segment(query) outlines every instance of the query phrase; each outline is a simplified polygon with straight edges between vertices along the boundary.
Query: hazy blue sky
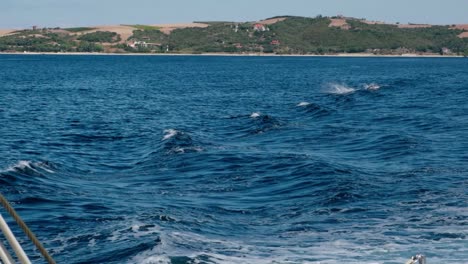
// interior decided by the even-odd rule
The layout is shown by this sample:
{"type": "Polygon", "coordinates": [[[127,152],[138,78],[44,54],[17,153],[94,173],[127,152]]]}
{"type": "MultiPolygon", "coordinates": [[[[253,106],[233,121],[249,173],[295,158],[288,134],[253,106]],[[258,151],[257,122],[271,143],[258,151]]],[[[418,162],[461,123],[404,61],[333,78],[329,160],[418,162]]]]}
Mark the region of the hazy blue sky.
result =
{"type": "Polygon", "coordinates": [[[157,0],[12,0],[0,0],[0,28],[28,27],[32,25],[45,26],[70,26],[116,24],[146,24],[184,22],[205,20],[251,21],[273,16],[282,15],[315,16],[320,14],[329,16],[339,14],[356,17],[363,17],[374,20],[381,20],[389,22],[446,24],[463,23],[468,23],[468,0],[313,0],[170,0],[163,1],[157,0]]]}

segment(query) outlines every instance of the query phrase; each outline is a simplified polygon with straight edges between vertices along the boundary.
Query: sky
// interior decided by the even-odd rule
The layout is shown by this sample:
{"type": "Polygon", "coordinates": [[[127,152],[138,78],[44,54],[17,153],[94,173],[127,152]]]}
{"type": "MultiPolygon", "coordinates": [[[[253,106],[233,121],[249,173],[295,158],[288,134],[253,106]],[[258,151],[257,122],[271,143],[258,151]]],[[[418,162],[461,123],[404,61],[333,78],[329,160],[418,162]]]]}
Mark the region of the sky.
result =
{"type": "Polygon", "coordinates": [[[339,14],[360,18],[389,22],[443,24],[468,24],[468,0],[323,0],[165,0],[32,0],[0,0],[0,28],[25,28],[34,25],[41,27],[62,27],[123,24],[147,24],[170,23],[200,21],[254,21],[274,16],[285,15],[291,15],[313,17],[318,15],[331,16],[339,14]]]}

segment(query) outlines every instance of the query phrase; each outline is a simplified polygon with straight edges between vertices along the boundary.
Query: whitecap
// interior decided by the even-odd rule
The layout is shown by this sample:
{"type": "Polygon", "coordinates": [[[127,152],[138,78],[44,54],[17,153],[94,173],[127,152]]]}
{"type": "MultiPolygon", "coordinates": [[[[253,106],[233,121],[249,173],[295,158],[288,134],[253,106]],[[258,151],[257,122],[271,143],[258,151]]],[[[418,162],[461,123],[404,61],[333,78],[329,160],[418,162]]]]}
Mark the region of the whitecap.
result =
{"type": "Polygon", "coordinates": [[[250,116],[250,118],[257,118],[261,116],[262,115],[258,112],[253,112],[250,116]]]}
{"type": "Polygon", "coordinates": [[[92,247],[91,248],[96,246],[96,240],[97,239],[93,238],[91,239],[90,239],[88,243],[88,247],[92,247]]]}
{"type": "MultiPolygon", "coordinates": [[[[169,263],[170,256],[185,256],[191,260],[191,263],[209,263],[228,264],[232,263],[247,264],[295,263],[308,263],[312,264],[327,263],[342,263],[342,261],[330,259],[332,256],[341,255],[347,255],[347,260],[362,256],[362,252],[354,252],[358,246],[355,244],[346,244],[334,242],[324,243],[327,245],[301,247],[289,246],[278,244],[274,247],[248,243],[244,241],[209,238],[198,234],[186,232],[171,232],[163,231],[157,235],[161,238],[161,243],[157,246],[151,249],[141,252],[132,258],[128,263],[169,263]],[[316,255],[315,257],[330,261],[322,262],[313,262],[304,260],[304,254],[298,254],[298,252],[323,252],[316,255]],[[198,249],[179,246],[187,244],[201,245],[198,249]],[[225,254],[218,251],[229,251],[231,254],[225,254]]],[[[375,261],[365,261],[358,263],[375,264],[375,261]]],[[[368,251],[373,251],[368,248],[364,249],[368,251]]]]}
{"type": "Polygon", "coordinates": [[[39,173],[40,172],[36,169],[40,169],[46,172],[51,173],[56,173],[44,162],[36,162],[25,160],[21,160],[16,163],[17,164],[12,165],[5,169],[5,172],[14,172],[19,171],[17,170],[23,171],[26,169],[28,169],[37,173],[39,173]]]}
{"type": "Polygon", "coordinates": [[[10,166],[5,170],[8,172],[13,172],[19,170],[23,170],[27,168],[33,170],[35,170],[32,167],[33,161],[21,160],[16,163],[16,164],[10,166]]]}
{"type": "Polygon", "coordinates": [[[377,90],[381,88],[381,86],[375,83],[372,83],[368,84],[364,84],[364,89],[369,90],[377,90]]]}
{"type": "Polygon", "coordinates": [[[176,153],[185,153],[185,151],[186,149],[182,147],[176,147],[172,150],[176,153]]]}
{"type": "Polygon", "coordinates": [[[35,165],[39,167],[43,170],[49,173],[55,173],[46,163],[40,162],[35,164],[35,165]]]}
{"type": "Polygon", "coordinates": [[[175,136],[180,132],[174,129],[166,129],[168,130],[164,130],[165,136],[164,134],[162,141],[167,140],[175,136]]]}
{"type": "Polygon", "coordinates": [[[133,259],[137,262],[133,262],[131,263],[149,264],[168,264],[172,263],[171,259],[169,257],[165,256],[150,256],[146,258],[142,257],[133,259]]]}
{"type": "Polygon", "coordinates": [[[308,102],[300,102],[300,103],[296,105],[299,107],[304,107],[310,105],[310,103],[308,102]]]}
{"type": "MultiPolygon", "coordinates": [[[[330,264],[347,263],[361,264],[396,263],[405,263],[411,255],[407,255],[407,252],[419,252],[418,246],[411,246],[394,241],[385,242],[377,246],[373,243],[362,242],[369,237],[380,240],[393,240],[388,235],[370,230],[366,230],[347,238],[338,238],[334,231],[324,236],[325,241],[318,243],[306,244],[299,246],[294,242],[312,238],[318,235],[317,231],[309,230],[293,231],[289,234],[285,233],[286,240],[272,241],[265,244],[262,239],[241,239],[223,238],[186,231],[174,231],[165,229],[153,224],[150,225],[137,221],[130,224],[130,228],[119,228],[120,232],[117,241],[125,241],[129,239],[153,238],[159,241],[154,247],[141,251],[129,259],[125,263],[171,263],[172,256],[182,256],[188,258],[190,263],[207,263],[228,264],[232,263],[247,264],[296,263],[308,263],[313,264],[326,263],[330,264]],[[402,252],[400,255],[392,252],[402,252]]],[[[435,263],[440,263],[438,256],[431,256],[435,263]]],[[[424,245],[424,251],[430,251],[432,245],[428,248],[424,245]]],[[[456,260],[449,263],[465,263],[456,260]]],[[[450,252],[448,247],[446,252],[450,252]]]]}
{"type": "Polygon", "coordinates": [[[176,153],[182,154],[188,152],[201,152],[204,150],[200,147],[196,146],[192,147],[177,147],[173,148],[171,152],[176,153]]]}
{"type": "Polygon", "coordinates": [[[343,84],[334,83],[330,83],[326,85],[326,88],[324,92],[332,94],[340,94],[342,95],[352,93],[356,91],[356,89],[351,87],[349,87],[343,84]]]}

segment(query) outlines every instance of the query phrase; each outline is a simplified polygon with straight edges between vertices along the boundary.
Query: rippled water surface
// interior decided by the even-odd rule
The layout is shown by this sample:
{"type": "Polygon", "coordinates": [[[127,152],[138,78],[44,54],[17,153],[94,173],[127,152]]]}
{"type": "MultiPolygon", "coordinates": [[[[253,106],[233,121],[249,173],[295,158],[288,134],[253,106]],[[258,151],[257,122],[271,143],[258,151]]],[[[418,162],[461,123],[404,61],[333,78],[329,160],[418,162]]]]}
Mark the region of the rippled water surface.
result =
{"type": "MultiPolygon", "coordinates": [[[[366,58],[348,58],[137,56],[35,56],[1,55],[0,63],[0,192],[7,196],[59,263],[392,263],[403,263],[413,254],[424,253],[431,263],[468,263],[468,59],[366,58]]],[[[16,232],[36,264],[42,261],[23,236],[16,232]]]]}

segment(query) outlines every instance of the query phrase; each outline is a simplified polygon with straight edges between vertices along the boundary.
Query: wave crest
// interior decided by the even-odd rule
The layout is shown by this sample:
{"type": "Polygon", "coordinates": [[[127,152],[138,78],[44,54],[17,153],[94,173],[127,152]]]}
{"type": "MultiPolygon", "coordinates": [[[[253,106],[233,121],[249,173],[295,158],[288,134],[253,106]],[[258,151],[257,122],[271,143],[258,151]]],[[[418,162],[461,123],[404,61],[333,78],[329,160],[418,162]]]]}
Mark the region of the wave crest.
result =
{"type": "Polygon", "coordinates": [[[162,140],[164,141],[169,139],[175,136],[179,133],[180,133],[180,132],[174,129],[167,129],[165,130],[164,131],[164,135],[162,140]]]}
{"type": "Polygon", "coordinates": [[[49,162],[48,161],[36,162],[25,160],[21,160],[16,163],[15,164],[10,166],[3,171],[4,172],[13,172],[26,174],[30,174],[31,172],[35,174],[42,174],[43,172],[50,173],[55,173],[54,168],[54,166],[49,162]]]}
{"type": "Polygon", "coordinates": [[[326,115],[330,113],[330,110],[319,105],[314,103],[305,102],[301,102],[296,106],[301,108],[301,110],[314,116],[319,116],[326,115]]]}
{"type": "Polygon", "coordinates": [[[201,147],[196,145],[190,135],[184,132],[174,129],[168,129],[164,130],[165,135],[162,140],[164,143],[163,148],[169,153],[181,153],[194,152],[198,152],[203,151],[201,147]]]}
{"type": "Polygon", "coordinates": [[[333,94],[343,95],[352,93],[356,91],[356,89],[348,86],[344,84],[333,83],[329,83],[325,85],[324,93],[333,94]]]}
{"type": "Polygon", "coordinates": [[[255,118],[253,126],[253,130],[251,132],[254,134],[260,134],[268,131],[273,129],[281,127],[281,122],[277,119],[271,116],[267,115],[260,115],[259,117],[255,118]]]}
{"type": "Polygon", "coordinates": [[[301,102],[296,105],[299,107],[305,107],[311,104],[308,102],[301,102]]]}
{"type": "Polygon", "coordinates": [[[250,116],[250,118],[257,118],[261,116],[261,113],[257,112],[253,112],[250,116]]]}
{"type": "Polygon", "coordinates": [[[365,90],[374,91],[379,89],[382,87],[379,84],[375,83],[370,83],[368,84],[364,84],[364,88],[365,90]]]}

